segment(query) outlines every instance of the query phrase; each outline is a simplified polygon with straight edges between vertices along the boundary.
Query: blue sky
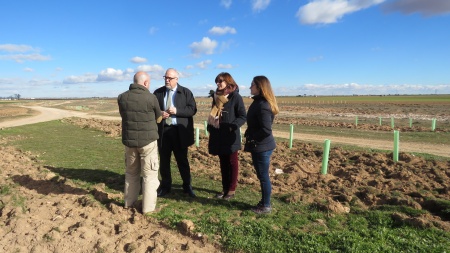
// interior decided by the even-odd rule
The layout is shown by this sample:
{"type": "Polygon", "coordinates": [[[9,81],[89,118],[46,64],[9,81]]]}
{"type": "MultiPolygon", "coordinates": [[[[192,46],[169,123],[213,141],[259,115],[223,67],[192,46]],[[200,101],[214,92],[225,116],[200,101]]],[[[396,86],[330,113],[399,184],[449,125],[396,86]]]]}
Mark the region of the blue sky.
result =
{"type": "Polygon", "coordinates": [[[215,89],[214,78],[221,72],[229,72],[239,84],[241,95],[249,95],[249,88],[252,78],[257,75],[266,75],[270,80],[277,96],[287,95],[416,94],[450,94],[450,0],[220,0],[112,1],[100,0],[56,1],[16,0],[2,2],[0,20],[0,98],[17,94],[29,98],[82,97],[115,97],[127,89],[136,70],[145,70],[151,75],[151,91],[163,85],[162,77],[167,68],[176,68],[181,76],[179,83],[191,89],[195,96],[206,96],[210,89],[215,89]]]}

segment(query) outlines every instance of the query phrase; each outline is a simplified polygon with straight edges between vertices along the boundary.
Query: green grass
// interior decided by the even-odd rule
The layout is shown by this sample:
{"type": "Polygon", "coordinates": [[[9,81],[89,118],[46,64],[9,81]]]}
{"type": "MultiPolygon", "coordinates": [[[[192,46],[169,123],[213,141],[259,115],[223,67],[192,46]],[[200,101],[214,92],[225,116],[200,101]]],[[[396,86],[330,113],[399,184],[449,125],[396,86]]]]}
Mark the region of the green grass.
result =
{"type": "MultiPolygon", "coordinates": [[[[210,178],[193,175],[193,185],[198,197],[193,199],[182,193],[181,180],[176,168],[173,168],[174,189],[168,198],[158,198],[158,206],[162,207],[161,211],[150,216],[176,229],[184,218],[193,221],[197,233],[202,233],[211,241],[219,242],[227,252],[448,252],[450,248],[450,233],[433,228],[418,228],[399,222],[392,218],[394,211],[413,216],[420,215],[419,211],[399,206],[382,207],[377,210],[361,210],[353,206],[350,214],[333,214],[322,211],[314,205],[307,205],[300,203],[290,204],[283,201],[283,196],[273,195],[274,212],[268,215],[259,216],[249,211],[250,207],[258,202],[260,193],[244,185],[239,185],[237,197],[229,202],[211,198],[221,187],[221,183],[210,178]]],[[[10,144],[37,155],[40,163],[56,173],[76,183],[77,187],[88,190],[95,184],[104,182],[109,191],[122,192],[124,177],[123,146],[120,139],[107,137],[101,132],[89,129],[84,129],[57,121],[43,123],[0,130],[0,137],[22,135],[10,144]]],[[[434,204],[448,208],[450,202],[436,199],[434,204]]],[[[12,189],[2,186],[0,194],[11,194],[12,189]]]]}

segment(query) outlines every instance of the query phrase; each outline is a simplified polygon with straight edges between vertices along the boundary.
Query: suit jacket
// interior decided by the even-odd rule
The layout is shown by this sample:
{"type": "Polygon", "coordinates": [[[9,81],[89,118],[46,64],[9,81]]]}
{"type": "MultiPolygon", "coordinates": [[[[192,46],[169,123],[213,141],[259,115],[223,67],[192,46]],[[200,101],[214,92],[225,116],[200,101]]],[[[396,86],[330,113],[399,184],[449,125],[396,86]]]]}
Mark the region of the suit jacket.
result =
{"type": "MultiPolygon", "coordinates": [[[[180,148],[186,148],[190,146],[195,143],[194,136],[194,124],[193,117],[197,111],[196,103],[193,95],[191,91],[187,88],[177,84],[177,87],[174,100],[173,106],[176,107],[177,113],[176,112],[177,127],[180,139],[180,148]]],[[[167,89],[164,85],[154,91],[154,95],[156,96],[159,103],[160,108],[165,108],[164,99],[166,95],[167,89]]],[[[163,143],[163,135],[165,120],[162,120],[158,125],[158,130],[160,138],[159,141],[163,143]]]]}

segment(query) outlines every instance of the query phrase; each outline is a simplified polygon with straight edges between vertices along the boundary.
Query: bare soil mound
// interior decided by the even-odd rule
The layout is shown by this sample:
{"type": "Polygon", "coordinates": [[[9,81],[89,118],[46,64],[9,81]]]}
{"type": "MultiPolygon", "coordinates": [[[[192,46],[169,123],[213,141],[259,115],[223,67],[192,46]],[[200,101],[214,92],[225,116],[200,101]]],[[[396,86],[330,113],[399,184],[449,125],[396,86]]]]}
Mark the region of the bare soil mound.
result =
{"type": "Polygon", "coordinates": [[[100,204],[106,199],[114,199],[123,197],[106,192],[103,185],[98,185],[95,190],[88,192],[72,184],[66,179],[55,174],[47,168],[35,164],[38,158],[9,146],[4,146],[7,140],[0,138],[0,162],[1,172],[0,181],[1,193],[0,198],[0,252],[192,252],[220,252],[220,249],[209,243],[207,238],[199,234],[193,234],[192,221],[182,221],[179,233],[160,224],[150,216],[144,216],[134,208],[126,209],[113,202],[104,206],[100,204]]]}

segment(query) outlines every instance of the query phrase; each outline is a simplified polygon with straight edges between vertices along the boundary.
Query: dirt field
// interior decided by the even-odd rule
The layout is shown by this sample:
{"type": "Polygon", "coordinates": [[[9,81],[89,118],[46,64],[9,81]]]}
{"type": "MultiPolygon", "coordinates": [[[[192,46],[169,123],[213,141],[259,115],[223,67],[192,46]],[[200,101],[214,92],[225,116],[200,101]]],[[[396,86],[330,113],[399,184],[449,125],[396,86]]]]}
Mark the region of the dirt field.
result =
{"type": "MultiPolygon", "coordinates": [[[[200,234],[192,233],[193,225],[190,221],[185,221],[177,234],[132,209],[126,210],[112,203],[105,208],[91,198],[88,192],[84,192],[62,178],[56,179],[55,174],[45,168],[37,166],[35,162],[38,158],[7,145],[9,139],[0,139],[0,165],[2,169],[0,183],[3,192],[7,190],[3,187],[12,183],[17,185],[17,195],[27,203],[25,211],[8,205],[12,200],[2,196],[0,214],[0,250],[7,252],[127,252],[134,250],[138,252],[219,252],[218,248],[200,234]]],[[[395,218],[419,227],[434,227],[450,232],[450,217],[440,200],[450,200],[450,159],[438,161],[424,159],[405,152],[400,153],[399,162],[393,162],[391,153],[369,153],[344,150],[339,147],[331,148],[327,175],[320,174],[323,151],[300,137],[301,141],[295,141],[291,150],[286,142],[278,143],[272,158],[271,176],[274,194],[287,202],[314,203],[324,210],[337,213],[349,212],[354,208],[368,209],[384,205],[403,205],[414,209],[430,211],[425,215],[411,217],[400,214],[395,218]],[[328,200],[328,205],[322,205],[323,200],[328,200]]],[[[117,116],[105,113],[94,116],[92,108],[89,112],[77,110],[67,111],[63,117],[76,116],[64,120],[76,125],[98,129],[112,136],[120,135],[120,126],[117,116]]],[[[194,175],[202,174],[220,181],[217,173],[218,159],[207,153],[207,139],[202,135],[200,147],[190,147],[190,157],[194,175]]],[[[366,107],[359,112],[358,107],[348,105],[331,112],[333,106],[308,106],[310,111],[305,110],[303,116],[297,115],[298,111],[287,113],[291,105],[281,106],[283,112],[277,120],[281,122],[290,122],[298,116],[305,119],[305,115],[322,113],[353,115],[371,111],[374,119],[383,111],[366,107]]],[[[258,181],[253,171],[249,154],[242,152],[240,156],[240,167],[239,184],[246,184],[258,189],[258,181]]],[[[449,121],[450,113],[439,106],[435,110],[425,106],[426,111],[420,111],[420,106],[408,107],[409,112],[399,111],[395,113],[411,116],[411,111],[427,120],[438,116],[444,126],[449,121]]],[[[97,200],[115,198],[100,185],[95,191],[90,192],[97,200]]],[[[427,152],[450,156],[450,146],[439,147],[427,148],[427,152]]],[[[342,142],[361,144],[364,140],[345,138],[342,142]]],[[[208,105],[199,105],[199,116],[207,112],[208,105]]],[[[0,128],[15,126],[10,122],[2,121],[0,128]]],[[[48,120],[51,112],[47,111],[38,117],[48,120]]],[[[390,142],[379,142],[380,145],[393,146],[390,142]]],[[[321,122],[317,117],[308,123],[321,122]]],[[[317,140],[322,141],[324,136],[318,136],[317,140]]],[[[406,150],[404,142],[401,150],[406,150]]],[[[440,131],[447,131],[445,127],[440,131]]]]}

